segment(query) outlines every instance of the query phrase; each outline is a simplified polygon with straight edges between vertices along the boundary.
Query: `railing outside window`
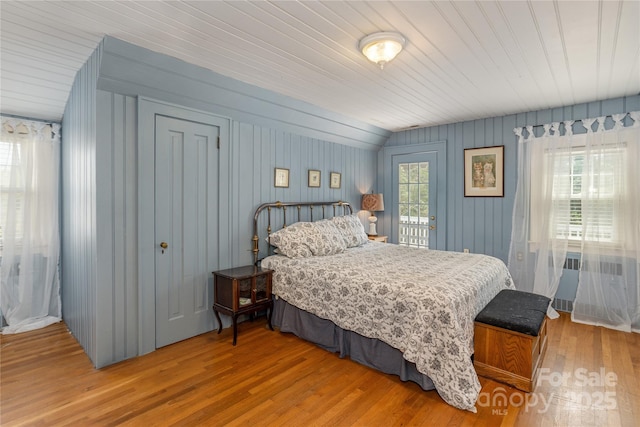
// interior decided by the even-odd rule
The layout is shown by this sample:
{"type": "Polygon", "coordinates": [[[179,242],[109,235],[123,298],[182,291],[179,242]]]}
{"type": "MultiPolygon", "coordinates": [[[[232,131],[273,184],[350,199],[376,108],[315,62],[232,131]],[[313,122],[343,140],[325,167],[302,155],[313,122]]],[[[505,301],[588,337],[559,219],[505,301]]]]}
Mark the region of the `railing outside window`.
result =
{"type": "Polygon", "coordinates": [[[428,248],[429,236],[429,221],[427,217],[415,217],[401,216],[399,224],[399,243],[408,246],[422,248],[428,248]]]}

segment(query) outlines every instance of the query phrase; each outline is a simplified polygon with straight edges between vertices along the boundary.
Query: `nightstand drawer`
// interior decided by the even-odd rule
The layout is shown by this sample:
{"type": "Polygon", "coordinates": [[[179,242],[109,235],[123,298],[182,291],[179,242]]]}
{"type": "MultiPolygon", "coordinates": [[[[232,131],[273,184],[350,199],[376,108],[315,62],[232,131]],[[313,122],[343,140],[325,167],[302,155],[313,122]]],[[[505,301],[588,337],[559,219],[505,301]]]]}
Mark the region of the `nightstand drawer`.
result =
{"type": "Polygon", "coordinates": [[[388,236],[378,235],[368,235],[368,239],[374,241],[380,242],[387,243],[388,236]]]}

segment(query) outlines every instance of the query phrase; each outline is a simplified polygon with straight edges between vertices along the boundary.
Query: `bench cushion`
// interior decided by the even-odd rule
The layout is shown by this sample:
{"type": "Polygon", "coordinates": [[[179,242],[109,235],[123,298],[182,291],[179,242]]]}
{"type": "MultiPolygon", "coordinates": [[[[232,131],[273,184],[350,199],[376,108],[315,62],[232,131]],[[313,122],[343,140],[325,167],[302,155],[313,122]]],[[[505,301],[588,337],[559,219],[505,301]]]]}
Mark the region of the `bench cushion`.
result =
{"type": "Polygon", "coordinates": [[[550,299],[541,295],[515,290],[505,289],[500,292],[478,315],[475,320],[478,322],[513,331],[522,333],[533,336],[537,336],[543,321],[546,315],[550,299]]]}

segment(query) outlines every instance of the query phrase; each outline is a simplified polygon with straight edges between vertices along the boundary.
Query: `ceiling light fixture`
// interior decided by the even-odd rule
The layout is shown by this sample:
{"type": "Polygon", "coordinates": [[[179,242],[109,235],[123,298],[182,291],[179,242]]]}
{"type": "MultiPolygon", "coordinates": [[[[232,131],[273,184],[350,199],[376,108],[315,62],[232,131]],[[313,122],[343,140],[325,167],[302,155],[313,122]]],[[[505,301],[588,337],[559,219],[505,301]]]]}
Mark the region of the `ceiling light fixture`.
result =
{"type": "Polygon", "coordinates": [[[371,61],[377,64],[382,70],[389,61],[393,60],[396,56],[404,47],[406,43],[406,39],[402,34],[394,32],[378,32],[367,36],[362,39],[359,44],[360,51],[371,61]]]}

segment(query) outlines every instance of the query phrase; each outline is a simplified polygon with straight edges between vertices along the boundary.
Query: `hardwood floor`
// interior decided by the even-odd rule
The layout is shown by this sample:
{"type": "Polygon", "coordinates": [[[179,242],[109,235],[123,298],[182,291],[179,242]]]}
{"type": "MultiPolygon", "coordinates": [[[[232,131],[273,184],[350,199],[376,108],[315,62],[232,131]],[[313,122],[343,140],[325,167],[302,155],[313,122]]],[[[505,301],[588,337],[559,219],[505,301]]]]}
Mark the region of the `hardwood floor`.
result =
{"type": "Polygon", "coordinates": [[[232,330],[226,328],[220,336],[212,332],[166,347],[147,355],[96,370],[63,323],[25,334],[1,336],[0,423],[4,426],[27,425],[107,425],[316,426],[501,426],[638,426],[640,422],[640,335],[572,323],[564,313],[560,319],[549,321],[549,345],[543,366],[549,370],[534,392],[528,395],[496,382],[481,378],[482,390],[475,413],[456,409],[444,403],[435,391],[425,392],[413,383],[404,383],[395,377],[379,373],[325,351],[294,336],[266,330],[264,318],[240,324],[237,347],[231,346],[232,330]]]}

